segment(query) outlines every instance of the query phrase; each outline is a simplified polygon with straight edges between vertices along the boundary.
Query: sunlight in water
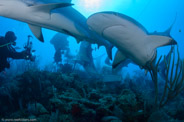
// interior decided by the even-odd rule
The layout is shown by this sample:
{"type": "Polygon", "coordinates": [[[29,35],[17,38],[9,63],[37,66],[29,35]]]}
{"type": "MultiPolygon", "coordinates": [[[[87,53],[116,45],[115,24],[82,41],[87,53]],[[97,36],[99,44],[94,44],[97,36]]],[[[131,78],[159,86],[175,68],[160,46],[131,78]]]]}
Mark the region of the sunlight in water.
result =
{"type": "Polygon", "coordinates": [[[84,6],[87,11],[91,11],[98,10],[100,8],[102,1],[103,0],[81,0],[81,4],[84,5],[84,6]]]}
{"type": "Polygon", "coordinates": [[[96,12],[105,11],[120,11],[127,10],[133,2],[134,3],[139,3],[137,2],[141,0],[72,0],[72,3],[76,4],[74,5],[74,9],[75,8],[83,14],[83,15],[88,16],[96,12]]]}

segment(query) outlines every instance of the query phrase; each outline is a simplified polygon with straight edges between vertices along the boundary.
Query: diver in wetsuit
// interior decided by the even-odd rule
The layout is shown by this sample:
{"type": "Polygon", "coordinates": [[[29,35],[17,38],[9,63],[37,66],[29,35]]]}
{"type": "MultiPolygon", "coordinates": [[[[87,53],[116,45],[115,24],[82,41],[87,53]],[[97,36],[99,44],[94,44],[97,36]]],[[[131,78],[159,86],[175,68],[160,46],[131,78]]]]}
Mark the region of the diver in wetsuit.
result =
{"type": "Polygon", "coordinates": [[[1,36],[3,37],[0,37],[0,72],[4,71],[5,68],[10,68],[10,64],[8,60],[8,58],[17,59],[22,59],[31,60],[31,54],[28,54],[28,51],[25,50],[21,52],[16,52],[15,48],[13,46],[17,45],[16,44],[16,42],[15,42],[17,38],[14,33],[15,32],[9,31],[5,34],[5,37],[1,36]]]}
{"type": "MultiPolygon", "coordinates": [[[[67,40],[68,36],[67,35],[60,33],[59,33],[55,34],[55,35],[50,41],[50,42],[54,47],[55,48],[54,61],[56,64],[62,63],[62,54],[63,56],[65,51],[67,55],[69,52],[70,52],[68,38],[67,40]]],[[[66,54],[65,56],[67,56],[66,54]]]]}

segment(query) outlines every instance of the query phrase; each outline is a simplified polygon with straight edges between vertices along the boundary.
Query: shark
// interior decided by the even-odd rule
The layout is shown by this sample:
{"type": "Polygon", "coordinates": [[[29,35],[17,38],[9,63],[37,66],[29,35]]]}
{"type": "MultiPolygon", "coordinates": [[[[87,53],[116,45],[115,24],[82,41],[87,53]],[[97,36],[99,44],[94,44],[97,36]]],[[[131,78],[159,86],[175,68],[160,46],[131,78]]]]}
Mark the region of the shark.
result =
{"type": "MultiPolygon", "coordinates": [[[[148,33],[151,35],[158,35],[167,36],[171,37],[170,33],[172,29],[172,28],[176,21],[176,16],[172,24],[164,31],[160,32],[156,31],[148,33]]],[[[120,64],[115,68],[113,69],[116,73],[117,72],[123,68],[124,67],[128,67],[128,64],[133,63],[131,64],[135,64],[136,63],[132,62],[132,60],[128,59],[126,60],[120,64]]],[[[163,59],[159,64],[159,73],[162,78],[166,77],[165,76],[166,67],[163,59]]],[[[169,60],[169,56],[173,53],[173,49],[174,47],[172,44],[171,49],[167,56],[166,57],[167,62],[169,60]]],[[[112,66],[112,63],[111,63],[109,58],[107,57],[105,61],[105,65],[106,64],[110,66],[112,66]]]]}
{"type": "Polygon", "coordinates": [[[131,60],[142,68],[146,69],[150,69],[150,65],[155,63],[156,61],[157,53],[156,49],[163,46],[170,45],[176,45],[177,43],[172,37],[168,36],[160,35],[161,33],[158,35],[153,35],[148,32],[144,27],[143,25],[142,25],[134,19],[126,15],[119,13],[106,11],[108,12],[102,12],[96,13],[92,15],[88,18],[87,23],[89,25],[90,29],[94,31],[109,41],[119,49],[115,55],[115,57],[113,63],[113,67],[119,66],[118,65],[122,62],[123,62],[127,59],[131,59],[131,60]]]}
{"type": "MultiPolygon", "coordinates": [[[[117,74],[121,72],[122,68],[127,67],[128,67],[128,65],[132,63],[133,65],[134,63],[132,60],[128,59],[124,61],[119,64],[119,65],[112,69],[112,72],[115,74],[117,74]]],[[[112,66],[112,63],[111,63],[109,58],[107,57],[105,60],[105,64],[109,66],[112,66]]]]}
{"type": "Polygon", "coordinates": [[[89,42],[98,44],[99,46],[103,46],[102,45],[106,47],[107,53],[110,59],[112,59],[112,44],[111,44],[103,38],[91,30],[90,31],[86,22],[87,20],[83,15],[73,8],[72,7],[73,4],[65,2],[41,4],[37,2],[37,0],[31,3],[30,0],[29,1],[23,0],[0,0],[0,16],[1,16],[28,23],[29,26],[32,32],[35,36],[36,38],[42,42],[44,42],[44,40],[42,32],[42,28],[46,28],[72,36],[78,41],[76,42],[84,41],[84,40],[89,42]]]}
{"type": "Polygon", "coordinates": [[[98,73],[95,66],[93,59],[92,52],[93,50],[90,43],[85,41],[81,42],[79,51],[76,57],[76,63],[78,63],[82,65],[85,70],[89,75],[94,76],[98,74],[98,73]]]}

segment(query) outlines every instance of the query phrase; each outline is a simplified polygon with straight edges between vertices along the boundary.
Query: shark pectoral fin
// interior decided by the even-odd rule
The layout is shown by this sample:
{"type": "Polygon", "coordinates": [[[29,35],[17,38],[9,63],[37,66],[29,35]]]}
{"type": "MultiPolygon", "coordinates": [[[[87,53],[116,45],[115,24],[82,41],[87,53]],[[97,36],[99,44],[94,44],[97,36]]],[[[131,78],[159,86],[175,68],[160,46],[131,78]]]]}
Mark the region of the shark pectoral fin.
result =
{"type": "Polygon", "coordinates": [[[117,51],[112,65],[113,68],[116,68],[119,64],[127,59],[126,57],[122,52],[118,51],[117,51]]]}
{"type": "Polygon", "coordinates": [[[146,37],[146,43],[150,45],[149,46],[153,48],[154,49],[162,46],[171,45],[176,45],[177,43],[175,40],[169,37],[165,36],[151,35],[150,35],[146,37]]]}
{"type": "Polygon", "coordinates": [[[35,36],[36,38],[42,42],[44,42],[43,33],[42,35],[41,27],[30,24],[29,25],[29,26],[32,32],[35,36]]]}
{"type": "Polygon", "coordinates": [[[54,9],[65,7],[73,5],[74,4],[68,3],[51,3],[49,4],[44,4],[31,6],[32,9],[38,12],[39,11],[47,13],[51,14],[49,13],[54,9]]]}

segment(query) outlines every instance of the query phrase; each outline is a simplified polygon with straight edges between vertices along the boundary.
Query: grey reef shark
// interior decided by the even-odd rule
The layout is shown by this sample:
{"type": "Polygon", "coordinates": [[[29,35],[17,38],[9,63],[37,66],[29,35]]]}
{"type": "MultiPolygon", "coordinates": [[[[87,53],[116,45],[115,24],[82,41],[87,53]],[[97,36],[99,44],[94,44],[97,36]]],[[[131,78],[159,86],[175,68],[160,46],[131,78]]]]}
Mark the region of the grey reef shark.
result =
{"type": "Polygon", "coordinates": [[[1,16],[28,23],[29,26],[31,30],[37,39],[43,42],[44,42],[42,31],[41,32],[42,27],[66,34],[67,34],[76,38],[77,42],[83,41],[87,41],[91,43],[95,43],[99,45],[99,46],[103,46],[102,45],[106,47],[107,53],[110,59],[112,59],[112,44],[111,44],[103,38],[94,32],[90,30],[89,29],[87,23],[86,24],[87,19],[81,14],[78,11],[71,7],[73,4],[65,2],[55,3],[42,4],[33,2],[31,5],[30,1],[22,0],[0,0],[0,16],[1,16]]]}
{"type": "Polygon", "coordinates": [[[76,57],[76,61],[75,59],[76,63],[77,63],[81,64],[87,73],[92,76],[96,76],[98,73],[95,66],[93,59],[92,52],[93,50],[90,43],[85,41],[84,41],[82,42],[81,42],[79,51],[76,57]]]}
{"type": "Polygon", "coordinates": [[[156,49],[159,47],[169,45],[176,45],[177,43],[172,37],[165,35],[161,35],[162,33],[155,32],[156,36],[148,32],[142,25],[132,18],[123,14],[114,12],[99,12],[101,13],[96,13],[92,15],[88,18],[87,23],[89,25],[90,29],[94,31],[116,46],[118,49],[113,62],[113,67],[114,67],[118,66],[122,61],[123,63],[126,59],[130,59],[135,63],[141,67],[145,69],[150,69],[150,64],[154,64],[156,61],[157,53],[156,49]]]}

